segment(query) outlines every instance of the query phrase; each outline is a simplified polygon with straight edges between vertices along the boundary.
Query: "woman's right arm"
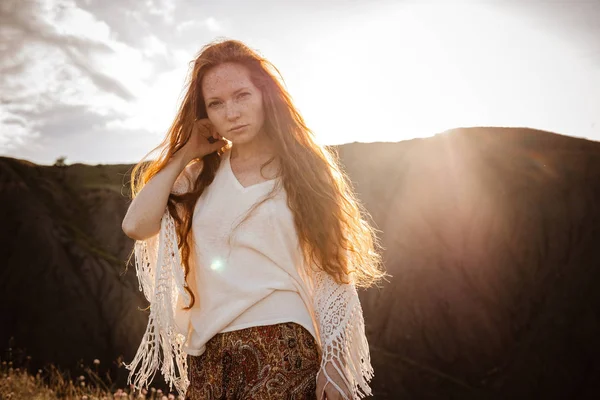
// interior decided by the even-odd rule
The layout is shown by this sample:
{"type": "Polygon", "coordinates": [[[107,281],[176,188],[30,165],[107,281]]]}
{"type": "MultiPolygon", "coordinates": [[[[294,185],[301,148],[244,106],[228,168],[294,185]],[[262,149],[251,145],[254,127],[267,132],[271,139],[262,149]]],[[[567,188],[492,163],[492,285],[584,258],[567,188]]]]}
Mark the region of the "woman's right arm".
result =
{"type": "Polygon", "coordinates": [[[214,128],[208,119],[202,119],[194,123],[193,130],[186,144],[177,152],[173,155],[164,168],[151,178],[142,188],[130,205],[122,223],[122,229],[127,236],[135,240],[144,240],[157,234],[160,230],[161,222],[169,197],[180,174],[182,174],[182,179],[187,179],[182,172],[191,161],[196,158],[202,158],[206,155],[214,152],[228,144],[214,128]],[[216,140],[212,143],[208,141],[210,137],[216,140]]]}
{"type": "Polygon", "coordinates": [[[166,208],[169,196],[173,188],[178,177],[190,161],[184,152],[177,152],[170,160],[164,168],[151,178],[133,200],[130,205],[122,223],[122,229],[125,234],[132,239],[137,240],[144,240],[157,234],[160,229],[161,220],[166,208]]]}

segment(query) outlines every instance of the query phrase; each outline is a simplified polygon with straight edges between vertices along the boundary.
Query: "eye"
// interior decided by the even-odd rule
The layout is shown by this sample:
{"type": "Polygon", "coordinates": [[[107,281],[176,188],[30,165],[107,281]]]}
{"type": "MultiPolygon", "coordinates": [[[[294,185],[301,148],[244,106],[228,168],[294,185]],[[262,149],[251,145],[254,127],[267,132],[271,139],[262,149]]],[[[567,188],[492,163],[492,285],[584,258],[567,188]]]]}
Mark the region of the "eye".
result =
{"type": "Polygon", "coordinates": [[[213,107],[218,105],[222,103],[219,101],[214,101],[210,103],[209,103],[208,107],[212,108],[213,107]]]}
{"type": "Polygon", "coordinates": [[[241,93],[240,93],[238,97],[241,98],[247,97],[251,94],[248,92],[243,92],[241,93]]]}

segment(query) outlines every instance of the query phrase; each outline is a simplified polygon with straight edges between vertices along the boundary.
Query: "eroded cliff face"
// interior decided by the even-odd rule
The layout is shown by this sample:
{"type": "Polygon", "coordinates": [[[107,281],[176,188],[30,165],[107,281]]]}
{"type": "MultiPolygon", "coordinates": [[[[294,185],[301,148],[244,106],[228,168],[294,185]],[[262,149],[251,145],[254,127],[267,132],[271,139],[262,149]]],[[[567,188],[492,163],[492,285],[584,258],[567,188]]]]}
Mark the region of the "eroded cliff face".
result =
{"type": "Polygon", "coordinates": [[[0,257],[3,261],[0,268],[0,341],[3,351],[9,347],[10,338],[14,337],[13,346],[24,349],[32,358],[32,364],[39,367],[48,361],[72,370],[82,359],[89,366],[96,357],[102,361],[102,367],[108,367],[121,355],[131,359],[145,327],[147,312],[138,311],[147,305],[139,292],[133,266],[126,271],[125,264],[133,242],[121,232],[120,222],[125,214],[128,201],[113,186],[95,186],[93,173],[87,187],[81,169],[93,170],[104,168],[78,165],[62,168],[44,167],[3,157],[0,161],[0,236],[0,257]]]}
{"type": "MultiPolygon", "coordinates": [[[[380,231],[386,269],[393,276],[379,287],[360,291],[375,374],[373,385],[376,398],[586,398],[600,393],[594,377],[600,376],[600,295],[598,291],[600,258],[600,143],[526,129],[502,128],[455,129],[431,138],[395,143],[349,144],[339,147],[340,158],[362,200],[380,231]]],[[[129,204],[126,184],[131,165],[44,167],[9,158],[0,158],[1,265],[0,270],[0,342],[5,348],[11,336],[38,361],[51,361],[68,368],[81,359],[103,358],[108,364],[120,355],[131,361],[145,328],[148,313],[138,310],[147,306],[139,290],[133,266],[123,273],[133,242],[122,233],[120,224],[129,204]]]]}
{"type": "Polygon", "coordinates": [[[600,394],[592,376],[600,376],[600,318],[600,296],[597,289],[600,278],[600,143],[524,129],[475,128],[450,131],[436,137],[397,144],[354,144],[342,146],[340,152],[350,176],[382,234],[386,267],[393,278],[381,288],[361,292],[375,367],[376,398],[513,398],[580,398],[600,394]]]}

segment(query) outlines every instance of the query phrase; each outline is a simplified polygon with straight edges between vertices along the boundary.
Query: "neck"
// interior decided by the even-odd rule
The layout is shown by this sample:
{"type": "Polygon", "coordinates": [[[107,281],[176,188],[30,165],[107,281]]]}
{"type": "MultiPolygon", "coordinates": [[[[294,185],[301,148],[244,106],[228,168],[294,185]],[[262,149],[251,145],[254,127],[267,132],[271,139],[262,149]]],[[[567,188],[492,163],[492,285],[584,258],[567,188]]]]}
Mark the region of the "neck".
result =
{"type": "Polygon", "coordinates": [[[270,156],[274,153],[273,144],[263,135],[258,135],[255,139],[250,142],[241,144],[233,144],[231,150],[231,158],[235,158],[239,161],[244,162],[254,159],[261,159],[266,156],[270,156]]]}

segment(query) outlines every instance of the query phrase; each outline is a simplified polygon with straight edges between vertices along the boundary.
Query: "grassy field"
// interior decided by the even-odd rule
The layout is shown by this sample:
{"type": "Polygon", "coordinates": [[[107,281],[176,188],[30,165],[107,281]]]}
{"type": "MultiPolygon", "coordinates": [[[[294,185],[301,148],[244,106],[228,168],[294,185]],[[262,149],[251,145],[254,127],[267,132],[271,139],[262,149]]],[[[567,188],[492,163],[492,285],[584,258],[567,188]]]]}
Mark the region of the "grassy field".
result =
{"type": "Polygon", "coordinates": [[[152,387],[148,390],[144,389],[140,392],[129,389],[118,388],[113,390],[102,380],[97,372],[99,361],[94,359],[94,366],[84,368],[85,374],[73,379],[53,365],[43,370],[39,369],[35,375],[29,372],[26,367],[14,367],[12,361],[2,361],[0,368],[0,398],[8,400],[53,400],[57,399],[90,400],[123,400],[127,399],[166,400],[183,400],[183,396],[176,396],[172,394],[164,394],[161,389],[156,389],[152,387]]]}

